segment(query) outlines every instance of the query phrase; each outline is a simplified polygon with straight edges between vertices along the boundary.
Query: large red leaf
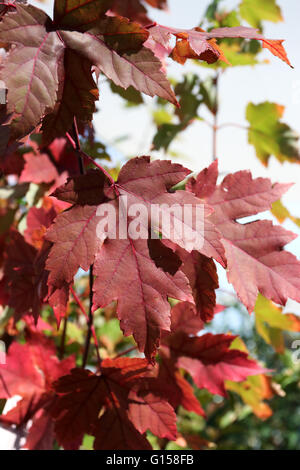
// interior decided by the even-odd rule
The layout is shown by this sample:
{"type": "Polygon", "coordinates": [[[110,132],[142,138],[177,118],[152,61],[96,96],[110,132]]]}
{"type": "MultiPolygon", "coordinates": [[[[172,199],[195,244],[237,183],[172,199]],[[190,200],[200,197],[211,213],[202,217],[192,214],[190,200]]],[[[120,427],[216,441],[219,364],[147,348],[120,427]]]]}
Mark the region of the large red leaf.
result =
{"type": "Polygon", "coordinates": [[[160,437],[176,437],[176,417],[174,411],[166,401],[157,395],[157,390],[151,391],[148,385],[155,379],[149,378],[149,368],[146,360],[124,358],[113,360],[106,359],[102,363],[100,376],[86,370],[74,369],[70,375],[61,378],[55,385],[57,396],[56,402],[51,411],[56,421],[55,429],[58,441],[65,447],[69,447],[72,442],[79,442],[85,432],[96,435],[95,449],[118,450],[147,449],[151,448],[147,441],[141,434],[149,429],[160,437]]]}
{"type": "Polygon", "coordinates": [[[175,96],[165,75],[161,70],[162,64],[149,49],[143,48],[139,52],[128,55],[125,54],[121,56],[116,52],[108,47],[100,36],[88,33],[83,34],[75,32],[71,33],[65,32],[61,34],[70,48],[80,51],[109,78],[117,85],[126,89],[131,86],[144,93],[150,96],[158,96],[171,102],[177,104],[175,96]]]}
{"type": "Polygon", "coordinates": [[[246,171],[239,172],[227,176],[220,186],[216,186],[212,192],[212,185],[216,184],[217,168],[216,162],[205,172],[206,186],[210,180],[208,197],[203,192],[203,181],[204,173],[200,174],[196,180],[192,179],[186,187],[200,197],[204,196],[207,202],[214,208],[214,212],[210,217],[222,234],[222,241],[226,254],[228,269],[228,279],[234,286],[240,299],[246,306],[250,313],[253,309],[259,292],[276,303],[284,305],[289,297],[300,302],[300,265],[295,256],[288,252],[283,250],[284,246],[296,238],[294,234],[279,226],[275,226],[269,221],[257,221],[244,224],[237,222],[238,219],[254,215],[271,208],[272,203],[279,199],[289,188],[289,184],[278,184],[272,185],[270,181],[262,178],[252,179],[251,174],[246,171]]]}
{"type": "MultiPolygon", "coordinates": [[[[170,308],[167,300],[167,296],[193,302],[185,275],[179,271],[171,251],[166,254],[162,244],[157,240],[136,240],[130,235],[125,238],[107,239],[104,244],[102,234],[96,232],[100,218],[97,214],[99,201],[103,195],[103,179],[96,171],[75,180],[71,180],[62,188],[56,191],[55,195],[71,202],[85,202],[89,205],[78,205],[58,216],[54,224],[47,233],[47,237],[54,245],[51,250],[46,267],[50,271],[48,285],[58,289],[66,282],[71,282],[79,267],[86,270],[95,262],[94,273],[97,277],[94,284],[94,309],[108,304],[114,300],[118,300],[118,315],[125,335],[133,334],[141,350],[145,351],[148,358],[153,357],[160,337],[160,330],[170,330],[170,308]],[[89,191],[87,187],[96,188],[99,180],[99,191],[89,191]],[[167,260],[166,265],[161,262],[167,260]],[[137,289],[132,289],[133,284],[137,289]]],[[[195,207],[201,202],[185,191],[167,192],[176,184],[185,178],[189,171],[181,166],[167,161],[150,163],[148,156],[131,160],[122,168],[117,182],[113,186],[105,188],[106,196],[114,199],[109,203],[118,210],[116,203],[126,196],[128,205],[124,212],[129,213],[131,205],[136,203],[143,204],[147,212],[142,217],[141,224],[147,227],[152,205],[165,204],[171,205],[178,204],[181,208],[185,203],[195,207]]],[[[211,211],[204,206],[201,222],[205,220],[201,252],[222,261],[222,248],[218,239],[219,234],[205,217],[211,211]]],[[[170,221],[174,228],[169,235],[185,248],[188,244],[183,235],[181,239],[176,238],[176,214],[171,214],[170,221]]],[[[165,231],[156,217],[153,221],[153,230],[165,231]]],[[[189,228],[196,230],[196,220],[190,222],[189,228]]]]}
{"type": "Polygon", "coordinates": [[[11,137],[22,137],[32,131],[39,123],[45,112],[54,109],[56,102],[59,83],[59,65],[65,47],[55,32],[46,30],[49,18],[45,13],[29,5],[25,6],[18,4],[13,12],[6,14],[0,24],[0,41],[17,45],[9,51],[0,75],[8,90],[7,99],[7,113],[13,113],[14,118],[10,127],[11,137]]]}

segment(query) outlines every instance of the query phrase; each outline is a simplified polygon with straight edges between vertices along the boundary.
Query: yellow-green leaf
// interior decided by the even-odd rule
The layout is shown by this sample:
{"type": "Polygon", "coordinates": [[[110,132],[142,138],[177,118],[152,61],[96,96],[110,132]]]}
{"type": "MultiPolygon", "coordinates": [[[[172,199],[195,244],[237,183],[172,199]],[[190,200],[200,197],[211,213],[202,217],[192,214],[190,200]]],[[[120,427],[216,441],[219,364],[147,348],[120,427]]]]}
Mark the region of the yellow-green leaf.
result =
{"type": "Polygon", "coordinates": [[[257,157],[261,160],[263,164],[267,166],[270,156],[274,155],[281,163],[286,161],[299,163],[300,159],[298,144],[299,136],[286,124],[281,121],[285,108],[275,103],[268,102],[264,102],[256,105],[250,102],[246,111],[246,117],[250,125],[248,132],[248,137],[249,143],[255,147],[257,157]]]}
{"type": "Polygon", "coordinates": [[[262,21],[267,20],[275,23],[283,20],[280,7],[277,5],[276,0],[243,0],[240,4],[240,13],[241,17],[247,21],[251,26],[256,27],[260,27],[262,21]]]}

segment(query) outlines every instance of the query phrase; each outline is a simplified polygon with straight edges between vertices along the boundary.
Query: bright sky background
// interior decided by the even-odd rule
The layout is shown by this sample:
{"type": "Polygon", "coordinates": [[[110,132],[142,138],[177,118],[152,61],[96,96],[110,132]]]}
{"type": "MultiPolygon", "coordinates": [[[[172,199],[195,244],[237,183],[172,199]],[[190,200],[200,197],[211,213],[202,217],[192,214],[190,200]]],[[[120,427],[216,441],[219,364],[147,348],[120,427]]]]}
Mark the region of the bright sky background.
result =
{"type": "MultiPolygon", "coordinates": [[[[286,106],[284,121],[300,134],[299,110],[300,106],[300,54],[299,50],[300,38],[299,20],[300,16],[300,0],[276,0],[282,9],[285,21],[277,24],[265,22],[265,36],[271,39],[286,39],[285,44],[290,60],[294,66],[294,70],[265,50],[261,55],[261,59],[268,59],[270,64],[252,67],[236,67],[229,70],[222,76],[220,86],[221,101],[219,123],[233,122],[246,125],[245,110],[249,101],[259,103],[267,100],[286,106]]],[[[152,123],[151,110],[153,106],[153,100],[147,96],[145,100],[149,108],[141,107],[128,109],[124,107],[124,100],[111,93],[106,83],[101,84],[102,78],[100,78],[100,100],[97,106],[99,110],[94,121],[98,136],[107,144],[115,142],[119,137],[126,135],[130,137],[114,145],[113,154],[118,160],[122,155],[131,156],[150,154],[154,157],[166,157],[160,152],[149,152],[155,129],[152,123]]],[[[218,143],[218,158],[221,172],[231,172],[244,169],[251,169],[253,175],[268,177],[274,182],[295,182],[295,185],[284,198],[284,203],[294,215],[300,217],[300,165],[285,163],[281,165],[273,156],[267,169],[256,158],[253,147],[248,145],[246,131],[234,128],[227,128],[219,132],[218,143]]],[[[204,123],[196,122],[171,145],[171,151],[176,151],[180,156],[179,160],[194,171],[199,171],[211,162],[212,146],[211,130],[204,123]]],[[[208,0],[169,0],[169,12],[151,11],[151,18],[162,24],[176,27],[191,28],[198,24],[208,4],[208,0]]],[[[198,73],[204,77],[211,72],[188,61],[185,69],[198,73]]],[[[184,68],[172,62],[169,68],[169,75],[178,78],[184,73],[184,68]]],[[[35,1],[29,2],[47,10],[51,15],[53,2],[49,0],[43,4],[35,1]]],[[[300,252],[300,238],[289,245],[289,249],[299,256],[300,252]]],[[[223,0],[223,6],[233,7],[239,4],[239,0],[223,0]]],[[[291,222],[286,222],[285,227],[300,234],[299,229],[291,222]]]]}

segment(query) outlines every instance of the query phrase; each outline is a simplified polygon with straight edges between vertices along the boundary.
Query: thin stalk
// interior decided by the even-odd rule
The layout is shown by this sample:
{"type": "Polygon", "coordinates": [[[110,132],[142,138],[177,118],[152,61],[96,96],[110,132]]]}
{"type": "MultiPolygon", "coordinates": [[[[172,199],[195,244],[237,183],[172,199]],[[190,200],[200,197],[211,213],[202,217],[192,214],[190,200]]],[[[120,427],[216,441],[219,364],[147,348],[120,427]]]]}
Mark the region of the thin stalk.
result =
{"type": "Polygon", "coordinates": [[[217,155],[218,150],[217,149],[218,126],[218,111],[219,91],[219,72],[217,72],[215,77],[214,79],[214,83],[216,91],[216,110],[214,114],[214,119],[212,128],[213,130],[213,134],[212,139],[213,137],[212,150],[212,160],[214,161],[218,158],[217,155]]]}
{"type": "MultiPolygon", "coordinates": [[[[89,306],[88,323],[88,330],[84,350],[83,356],[82,367],[85,368],[87,363],[89,352],[93,328],[93,314],[92,310],[93,288],[93,265],[91,265],[89,271],[89,298],[90,302],[89,306]]],[[[75,116],[72,130],[73,137],[67,133],[66,135],[78,156],[79,167],[81,175],[85,174],[85,170],[84,165],[83,156],[85,156],[81,149],[78,128],[75,116]]],[[[101,360],[99,355],[99,363],[101,365],[101,360]]],[[[97,348],[98,354],[99,354],[99,348],[97,348]]]]}
{"type": "Polygon", "coordinates": [[[68,318],[66,315],[63,320],[63,329],[61,339],[59,354],[59,359],[62,360],[64,356],[65,352],[65,344],[66,340],[67,324],[68,318]]]}
{"type": "Polygon", "coordinates": [[[88,331],[85,344],[84,352],[83,356],[82,367],[85,368],[87,363],[89,352],[92,334],[93,324],[92,302],[93,292],[93,270],[91,265],[89,272],[89,286],[90,290],[89,295],[89,304],[88,325],[88,331]]]}
{"type": "MultiPolygon", "coordinates": [[[[70,289],[74,299],[81,311],[87,320],[88,322],[89,318],[89,315],[87,314],[85,309],[81,301],[75,291],[73,287],[70,288],[70,289]]],[[[101,359],[99,351],[100,347],[100,346],[96,333],[94,326],[93,324],[91,328],[92,334],[96,348],[96,350],[99,366],[101,366],[102,359],[101,359]]]]}
{"type": "Polygon", "coordinates": [[[80,153],[81,158],[83,157],[87,159],[102,172],[103,172],[108,179],[111,183],[113,186],[115,183],[115,182],[111,175],[107,172],[107,170],[96,162],[95,162],[93,158],[80,149],[78,151],[77,145],[75,141],[69,133],[66,133],[66,136],[73,148],[80,153]]]}
{"type": "Polygon", "coordinates": [[[113,358],[116,359],[120,357],[124,356],[137,349],[137,346],[132,346],[132,347],[120,353],[113,358]]]}

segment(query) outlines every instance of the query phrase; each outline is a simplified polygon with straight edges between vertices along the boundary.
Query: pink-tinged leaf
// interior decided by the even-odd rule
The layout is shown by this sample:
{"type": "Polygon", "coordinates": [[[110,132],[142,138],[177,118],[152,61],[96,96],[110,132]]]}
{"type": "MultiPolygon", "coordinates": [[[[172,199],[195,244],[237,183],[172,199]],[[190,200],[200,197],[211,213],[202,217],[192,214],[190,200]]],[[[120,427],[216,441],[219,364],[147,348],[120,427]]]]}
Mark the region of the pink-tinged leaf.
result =
{"type": "Polygon", "coordinates": [[[197,179],[193,178],[189,179],[186,185],[186,190],[192,192],[201,199],[205,199],[211,196],[215,192],[216,188],[217,181],[218,175],[218,160],[216,160],[207,168],[206,168],[198,174],[197,179]]]}
{"type": "Polygon", "coordinates": [[[249,313],[253,311],[259,291],[266,297],[281,305],[285,305],[289,297],[300,302],[300,264],[296,257],[283,249],[285,245],[294,240],[297,236],[281,227],[275,226],[269,221],[260,221],[247,226],[242,227],[237,230],[231,229],[230,238],[222,240],[224,245],[228,262],[228,279],[234,286],[242,302],[247,306],[249,313]]]}
{"type": "Polygon", "coordinates": [[[84,33],[63,31],[61,34],[65,43],[72,49],[76,50],[90,60],[90,62],[96,66],[110,79],[117,85],[126,89],[131,86],[144,93],[150,96],[158,96],[167,100],[176,105],[177,101],[169,82],[161,69],[162,64],[149,49],[143,48],[136,53],[119,55],[115,50],[110,48],[106,43],[102,35],[88,32],[84,33]]]}
{"type": "Polygon", "coordinates": [[[37,155],[33,153],[29,153],[24,155],[25,165],[20,177],[19,182],[28,182],[37,184],[46,183],[50,183],[56,180],[59,176],[56,168],[49,158],[48,155],[44,154],[37,155]]]}
{"type": "Polygon", "coordinates": [[[151,206],[155,205],[159,205],[161,209],[163,218],[169,214],[170,220],[168,231],[161,221],[151,213],[152,229],[160,231],[164,239],[169,239],[183,248],[190,252],[194,249],[209,257],[213,257],[223,265],[223,249],[219,240],[220,234],[210,222],[208,217],[211,213],[212,209],[197,198],[190,198],[186,191],[177,191],[173,193],[169,192],[172,187],[184,179],[191,172],[179,164],[173,164],[169,161],[158,161],[150,162],[150,157],[141,157],[130,160],[121,170],[116,186],[121,196],[126,196],[130,204],[135,203],[144,204],[147,210],[151,212],[151,206]],[[192,215],[191,220],[186,221],[182,216],[180,219],[176,213],[170,213],[168,209],[164,209],[165,204],[167,208],[176,205],[184,211],[184,207],[188,205],[192,215]],[[196,240],[191,240],[188,235],[183,235],[192,231],[198,235],[196,240]],[[200,209],[199,214],[195,210],[200,209]]]}
{"type": "Polygon", "coordinates": [[[238,382],[244,381],[248,376],[262,374],[265,371],[253,360],[248,358],[247,354],[239,350],[229,349],[231,343],[235,337],[228,335],[217,335],[207,334],[200,337],[190,337],[181,333],[177,333],[172,335],[165,340],[173,357],[177,359],[177,365],[187,371],[192,377],[196,385],[200,388],[205,388],[212,393],[218,394],[226,396],[224,382],[227,380],[238,382]]]}
{"type": "Polygon", "coordinates": [[[42,376],[29,357],[29,361],[26,356],[30,355],[29,349],[24,346],[15,342],[10,346],[10,348],[6,358],[6,364],[0,366],[0,394],[1,398],[10,398],[11,396],[18,395],[25,397],[40,396],[44,390],[44,382],[42,376]]]}
{"type": "Polygon", "coordinates": [[[5,83],[8,90],[7,99],[7,113],[13,113],[14,118],[10,128],[12,137],[18,138],[26,135],[38,125],[45,112],[54,109],[57,97],[57,92],[59,84],[59,65],[62,59],[64,47],[56,32],[47,31],[46,26],[50,18],[42,11],[32,6],[23,6],[16,3],[16,10],[5,15],[0,24],[0,40],[15,45],[10,51],[6,58],[1,71],[1,78],[5,83]]]}
{"type": "MultiPolygon", "coordinates": [[[[273,184],[267,179],[261,178],[253,179],[248,171],[242,171],[227,176],[220,186],[216,186],[214,192],[210,189],[208,197],[203,192],[204,173],[200,173],[197,180],[192,179],[186,189],[193,191],[195,195],[204,196],[208,204],[214,208],[214,213],[209,217],[222,234],[222,242],[224,246],[228,265],[228,279],[234,286],[239,297],[249,311],[253,311],[258,292],[275,302],[285,305],[288,297],[300,302],[299,287],[300,265],[295,256],[288,252],[283,250],[284,246],[297,237],[280,226],[275,226],[269,221],[258,221],[244,224],[238,223],[238,219],[255,215],[271,208],[273,202],[279,199],[290,188],[289,184],[273,184]]],[[[216,182],[216,163],[204,172],[210,185],[216,182]]]]}
{"type": "Polygon", "coordinates": [[[6,360],[6,364],[0,365],[0,396],[4,398],[8,398],[14,395],[19,395],[24,398],[27,398],[33,402],[44,393],[50,391],[52,381],[56,380],[62,375],[67,374],[74,365],[74,358],[70,357],[61,362],[57,357],[54,343],[50,340],[38,333],[31,333],[27,339],[27,343],[22,345],[18,343],[14,342],[9,349],[6,360]]]}
{"type": "MultiPolygon", "coordinates": [[[[214,29],[209,32],[204,31],[199,28],[189,29],[183,29],[167,27],[157,24],[148,28],[150,35],[156,42],[160,43],[163,47],[167,48],[172,35],[177,38],[177,45],[181,43],[195,54],[195,58],[199,58],[205,60],[210,63],[215,61],[221,58],[221,52],[214,40],[220,38],[241,38],[262,41],[263,47],[267,47],[273,54],[278,57],[291,66],[285,50],[282,45],[283,40],[269,40],[259,33],[257,29],[241,26],[220,28],[214,29]],[[209,52],[215,56],[211,61],[210,56],[209,52]]],[[[188,51],[186,57],[189,58],[188,51]]],[[[177,46],[175,46],[175,51],[177,46]]]]}

